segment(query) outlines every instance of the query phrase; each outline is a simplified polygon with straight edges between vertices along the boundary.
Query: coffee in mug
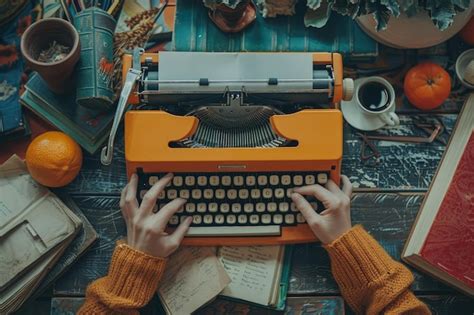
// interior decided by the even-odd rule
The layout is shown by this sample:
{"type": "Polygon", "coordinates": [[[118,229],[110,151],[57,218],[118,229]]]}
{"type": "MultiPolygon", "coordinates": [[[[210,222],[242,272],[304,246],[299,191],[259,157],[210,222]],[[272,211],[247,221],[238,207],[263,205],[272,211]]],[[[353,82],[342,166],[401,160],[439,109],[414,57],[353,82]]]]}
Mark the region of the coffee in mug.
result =
{"type": "Polygon", "coordinates": [[[388,81],[381,77],[375,76],[363,78],[357,80],[357,85],[355,89],[355,103],[368,115],[375,118],[375,117],[381,120],[387,125],[394,126],[399,124],[399,119],[394,111],[395,105],[395,92],[393,86],[388,81]]]}
{"type": "Polygon", "coordinates": [[[390,105],[391,99],[390,94],[386,86],[379,82],[373,81],[362,85],[358,91],[358,98],[361,104],[366,110],[375,112],[379,112],[383,111],[390,105]]]}

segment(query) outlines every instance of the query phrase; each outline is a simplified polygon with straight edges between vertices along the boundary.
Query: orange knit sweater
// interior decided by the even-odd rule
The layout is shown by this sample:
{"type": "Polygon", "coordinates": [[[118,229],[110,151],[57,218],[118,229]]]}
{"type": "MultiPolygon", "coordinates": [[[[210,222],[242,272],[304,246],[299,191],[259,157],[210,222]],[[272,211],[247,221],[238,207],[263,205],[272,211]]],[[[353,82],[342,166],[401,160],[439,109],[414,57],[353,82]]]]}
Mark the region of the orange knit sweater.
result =
{"type": "MultiPolygon", "coordinates": [[[[375,240],[359,225],[353,228],[331,244],[323,246],[328,251],[331,261],[332,272],[340,288],[342,296],[352,309],[358,314],[430,314],[429,309],[408,289],[413,280],[412,274],[406,267],[392,259],[375,240]]],[[[108,275],[92,283],[87,289],[85,302],[78,314],[138,314],[138,309],[146,305],[156,291],[165,266],[165,260],[147,255],[131,248],[120,242],[114,251],[108,275]]]]}

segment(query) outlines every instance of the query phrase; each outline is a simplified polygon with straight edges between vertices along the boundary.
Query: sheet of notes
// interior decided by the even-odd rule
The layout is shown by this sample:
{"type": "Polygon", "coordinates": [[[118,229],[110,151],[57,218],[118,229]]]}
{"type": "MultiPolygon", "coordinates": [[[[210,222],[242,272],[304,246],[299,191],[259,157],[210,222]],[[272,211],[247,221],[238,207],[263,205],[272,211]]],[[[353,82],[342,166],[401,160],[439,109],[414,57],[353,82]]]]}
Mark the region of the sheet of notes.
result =
{"type": "Polygon", "coordinates": [[[238,247],[221,247],[218,254],[219,258],[223,264],[225,270],[230,277],[232,281],[223,291],[221,294],[227,296],[237,298],[264,305],[268,305],[271,301],[274,289],[274,280],[281,262],[281,252],[284,248],[276,244],[276,246],[260,246],[238,247]]]}
{"type": "Polygon", "coordinates": [[[177,252],[172,255],[167,264],[158,292],[163,303],[169,314],[179,315],[190,314],[197,309],[211,300],[216,296],[230,283],[230,279],[216,255],[216,248],[212,247],[182,247],[177,252]]]}

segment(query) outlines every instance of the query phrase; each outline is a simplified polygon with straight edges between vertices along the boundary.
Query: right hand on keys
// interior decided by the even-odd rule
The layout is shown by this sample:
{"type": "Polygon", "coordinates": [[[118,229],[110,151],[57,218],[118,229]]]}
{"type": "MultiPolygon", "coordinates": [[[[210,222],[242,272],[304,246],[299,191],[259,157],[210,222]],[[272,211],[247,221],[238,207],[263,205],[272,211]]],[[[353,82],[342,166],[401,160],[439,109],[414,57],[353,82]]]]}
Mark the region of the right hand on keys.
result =
{"type": "Polygon", "coordinates": [[[295,188],[291,197],[297,208],[303,215],[313,232],[320,241],[325,244],[331,243],[341,236],[346,232],[351,229],[350,204],[350,200],[352,192],[352,186],[347,176],[341,175],[342,186],[342,190],[330,179],[325,186],[317,185],[313,185],[295,188]],[[315,211],[307,200],[302,195],[308,195],[313,196],[323,203],[325,210],[319,214],[315,211]]]}
{"type": "Polygon", "coordinates": [[[145,195],[141,204],[139,205],[136,197],[137,193],[138,175],[132,174],[130,181],[124,189],[121,194],[120,206],[127,226],[127,243],[130,247],[156,257],[166,257],[173,253],[179,246],[185,235],[192,221],[191,217],[186,218],[170,236],[165,231],[169,219],[188,201],[178,197],[161,208],[159,212],[155,214],[152,210],[157,200],[159,193],[163,191],[168,183],[172,181],[173,176],[170,172],[153,185],[145,195]]]}

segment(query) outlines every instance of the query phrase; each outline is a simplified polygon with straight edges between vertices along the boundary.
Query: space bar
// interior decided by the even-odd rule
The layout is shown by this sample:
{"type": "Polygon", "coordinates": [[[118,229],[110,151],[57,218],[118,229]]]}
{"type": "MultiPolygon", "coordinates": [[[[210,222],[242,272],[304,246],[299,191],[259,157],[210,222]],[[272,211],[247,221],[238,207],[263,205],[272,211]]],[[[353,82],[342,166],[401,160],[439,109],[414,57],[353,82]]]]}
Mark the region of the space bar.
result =
{"type": "Polygon", "coordinates": [[[267,225],[265,226],[222,226],[200,227],[190,227],[186,235],[187,236],[247,236],[271,236],[280,235],[280,225],[267,225]]]}

